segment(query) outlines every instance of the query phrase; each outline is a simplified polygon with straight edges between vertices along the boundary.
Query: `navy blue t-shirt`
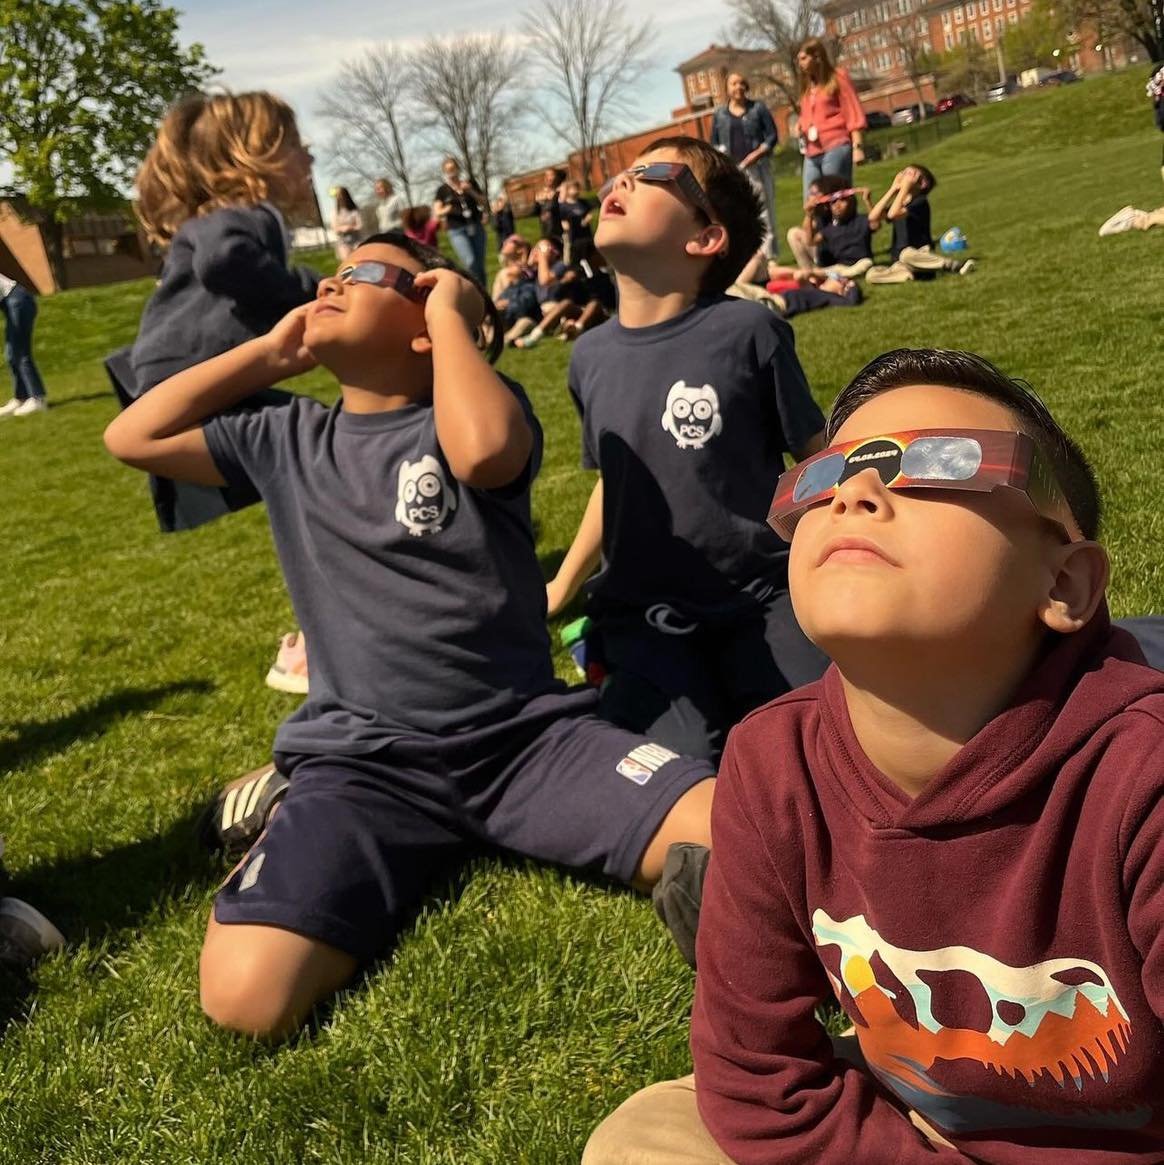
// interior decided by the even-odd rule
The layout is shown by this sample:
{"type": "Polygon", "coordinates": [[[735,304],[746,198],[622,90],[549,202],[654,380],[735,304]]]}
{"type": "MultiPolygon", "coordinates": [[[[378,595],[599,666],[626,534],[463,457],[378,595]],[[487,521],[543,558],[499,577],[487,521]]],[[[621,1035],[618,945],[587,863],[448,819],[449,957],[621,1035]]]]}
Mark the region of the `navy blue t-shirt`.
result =
{"type": "Polygon", "coordinates": [[[559,206],[560,221],[564,227],[568,222],[571,241],[575,244],[590,241],[592,237],[591,226],[582,222],[593,208],[585,198],[580,198],[576,201],[560,201],[559,206]]]}
{"type": "Polygon", "coordinates": [[[821,228],[820,266],[825,267],[836,265],[849,266],[867,258],[872,259],[872,236],[867,215],[857,214],[846,222],[838,222],[831,220],[821,228]]]}
{"type": "Polygon", "coordinates": [[[906,208],[905,216],[893,221],[893,237],[891,251],[891,257],[893,261],[897,260],[902,250],[907,247],[920,248],[933,246],[931,230],[931,210],[926,193],[914,194],[906,208]]]}
{"type": "Polygon", "coordinates": [[[374,414],[357,414],[298,396],[285,408],[211,419],[203,428],[215,464],[228,482],[250,481],[266,502],[274,540],[296,615],[310,646],[311,685],[308,700],[279,727],[277,751],[316,755],[356,755],[371,752],[400,736],[460,732],[509,718],[532,697],[556,688],[545,621],[545,586],[536,555],[530,513],[530,485],[540,460],[541,432],[520,386],[511,383],[535,432],[535,447],[524,475],[501,491],[480,491],[456,482],[439,447],[431,404],[374,414]]]}
{"type": "Polygon", "coordinates": [[[825,425],[798,360],[790,327],[758,303],[721,296],[702,301],[673,319],[657,325],[630,330],[614,319],[578,338],[572,357],[568,385],[582,418],[583,467],[600,469],[604,480],[603,567],[590,589],[595,603],[644,608],[663,602],[694,618],[712,619],[751,609],[764,589],[787,586],[787,546],[765,523],[785,452],[802,449],[825,425]]]}

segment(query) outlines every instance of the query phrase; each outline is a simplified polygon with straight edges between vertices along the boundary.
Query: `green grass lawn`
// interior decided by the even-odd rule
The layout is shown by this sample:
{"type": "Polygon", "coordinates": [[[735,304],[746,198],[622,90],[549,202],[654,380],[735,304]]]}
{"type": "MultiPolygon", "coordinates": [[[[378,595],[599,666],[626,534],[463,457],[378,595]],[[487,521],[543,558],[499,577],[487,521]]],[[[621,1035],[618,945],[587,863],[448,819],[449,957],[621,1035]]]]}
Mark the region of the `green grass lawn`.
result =
{"type": "MultiPolygon", "coordinates": [[[[29,984],[0,981],[0,1162],[76,1165],[211,1162],[576,1162],[590,1127],[636,1087],[689,1070],[685,1030],[693,980],[642,899],[552,871],[487,861],[435,900],[395,954],[296,1043],[274,1051],[215,1032],[199,1013],[196,986],[200,937],[222,865],[198,852],[191,827],[200,807],[225,778],[265,760],[275,726],[293,705],[261,684],[278,635],[293,625],[262,511],[254,509],[184,536],[158,536],[143,478],[111,461],[99,438],[115,411],[99,358],[132,338],[150,284],[144,282],[63,294],[42,303],[37,352],[55,405],[48,415],[0,422],[0,468],[8,500],[0,513],[5,607],[1,617],[0,820],[16,894],[42,907],[68,934],[69,951],[42,964],[29,984]]],[[[971,277],[876,289],[860,310],[818,313],[795,321],[799,354],[823,406],[870,356],[901,345],[969,347],[1033,382],[1094,459],[1107,495],[1106,537],[1115,567],[1110,600],[1117,615],[1164,608],[1159,335],[1164,317],[1164,230],[1098,239],[1097,225],[1123,204],[1160,205],[1159,147],[1137,70],[968,112],[965,131],[923,155],[939,176],[934,227],[962,226],[981,265],[971,277]]],[[[547,432],[546,459],[534,496],[542,561],[552,570],[571,537],[591,484],[578,465],[578,427],[565,390],[567,347],[553,340],[528,353],[508,353],[501,367],[527,385],[547,432]]],[[[777,194],[785,228],[799,215],[799,186],[787,181],[777,194]]],[[[879,189],[893,171],[883,163],[865,171],[879,189]]],[[[330,395],[326,377],[315,373],[303,386],[330,395]]]]}

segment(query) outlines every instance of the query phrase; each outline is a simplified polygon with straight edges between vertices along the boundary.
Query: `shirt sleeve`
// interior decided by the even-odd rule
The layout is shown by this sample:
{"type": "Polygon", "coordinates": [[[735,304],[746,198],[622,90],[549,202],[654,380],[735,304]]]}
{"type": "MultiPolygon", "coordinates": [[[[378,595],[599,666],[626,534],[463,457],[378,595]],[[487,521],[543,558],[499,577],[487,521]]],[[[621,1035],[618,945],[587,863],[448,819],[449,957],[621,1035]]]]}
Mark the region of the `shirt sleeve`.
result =
{"type": "Polygon", "coordinates": [[[592,447],[586,421],[584,405],[579,387],[580,379],[577,363],[578,351],[576,347],[571,357],[568,376],[568,388],[571,399],[577,411],[581,424],[581,465],[583,469],[594,470],[600,468],[596,449],[592,447]]]}
{"type": "MultiPolygon", "coordinates": [[[[703,1121],[720,1148],[736,1165],[800,1165],[804,1162],[856,1162],[865,1165],[909,1165],[966,1159],[954,1150],[935,1150],[865,1071],[834,1056],[829,1035],[815,1017],[815,1008],[831,995],[826,974],[798,920],[784,882],[756,826],[744,806],[733,746],[730,739],[717,782],[712,812],[712,856],[704,888],[697,944],[698,969],[691,1035],[698,1107],[703,1121]]],[[[798,847],[777,844],[773,849],[785,863],[798,860],[798,847]]]]}
{"type": "Polygon", "coordinates": [[[778,141],[778,134],[776,124],[770,111],[764,102],[758,102],[760,124],[763,135],[763,143],[770,152],[775,147],[778,141]]]}
{"type": "Polygon", "coordinates": [[[219,415],[204,422],[203,431],[209,451],[219,472],[231,487],[257,492],[262,498],[278,473],[282,461],[281,452],[294,406],[294,402],[284,407],[268,407],[219,415]]]}
{"type": "MultiPolygon", "coordinates": [[[[1147,1002],[1158,1019],[1164,1022],[1164,788],[1156,794],[1155,802],[1148,811],[1137,814],[1141,820],[1127,844],[1124,866],[1125,892],[1128,909],[1129,934],[1142,959],[1142,983],[1147,1002]]],[[[1149,755],[1143,755],[1141,770],[1129,765],[1128,771],[1159,771],[1158,763],[1149,755]]]]}
{"type": "Polygon", "coordinates": [[[840,108],[847,130],[851,133],[857,130],[862,130],[866,128],[867,122],[864,111],[852,82],[846,70],[838,69],[836,75],[840,108]]]}
{"type": "Polygon", "coordinates": [[[765,321],[767,333],[758,353],[761,364],[761,378],[770,378],[775,406],[787,450],[794,454],[805,446],[809,440],[825,428],[825,419],[811,392],[803,369],[795,351],[794,333],[787,323],[768,313],[765,321]]]}
{"type": "Polygon", "coordinates": [[[314,291],[314,283],[309,287],[303,269],[290,269],[265,243],[255,218],[256,214],[267,214],[260,207],[250,211],[234,210],[218,212],[207,219],[204,229],[199,232],[192,258],[195,273],[200,282],[212,293],[235,300],[245,312],[259,312],[262,318],[282,315],[310,299],[314,291]]]}

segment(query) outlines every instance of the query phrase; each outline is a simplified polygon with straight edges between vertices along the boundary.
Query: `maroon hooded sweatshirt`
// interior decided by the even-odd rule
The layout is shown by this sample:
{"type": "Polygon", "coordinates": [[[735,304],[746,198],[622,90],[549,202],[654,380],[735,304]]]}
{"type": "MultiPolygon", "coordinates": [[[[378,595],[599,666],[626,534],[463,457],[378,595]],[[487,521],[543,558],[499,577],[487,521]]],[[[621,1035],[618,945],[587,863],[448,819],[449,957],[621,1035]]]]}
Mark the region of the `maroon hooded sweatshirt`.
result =
{"type": "Polygon", "coordinates": [[[1164,674],[1144,667],[1138,646],[1101,611],[1084,630],[1057,640],[1005,710],[966,744],[915,800],[874,768],[855,739],[837,670],[754,713],[734,731],[723,760],[712,815],[713,854],[703,898],[692,1041],[699,1113],[723,1151],[741,1165],[901,1165],[945,1159],[1011,1165],[1164,1162],[1164,674]],[[868,1071],[838,1060],[813,1010],[835,995],[856,1028],[868,1071]],[[907,1121],[904,1110],[919,1112],[957,1148],[936,1148],[907,1121]]]}

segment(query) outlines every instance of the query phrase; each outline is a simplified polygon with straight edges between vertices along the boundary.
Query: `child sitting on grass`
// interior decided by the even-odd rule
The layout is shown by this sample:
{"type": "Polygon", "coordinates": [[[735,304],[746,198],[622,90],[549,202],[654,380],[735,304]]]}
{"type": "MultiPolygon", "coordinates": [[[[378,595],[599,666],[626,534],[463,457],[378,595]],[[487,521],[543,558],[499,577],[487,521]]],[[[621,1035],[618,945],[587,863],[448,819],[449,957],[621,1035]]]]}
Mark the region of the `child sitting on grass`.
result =
{"type": "Polygon", "coordinates": [[[563,611],[602,560],[602,569],[588,587],[595,646],[607,665],[602,714],[690,755],[717,757],[728,729],[750,709],[821,673],[825,661],[796,627],[786,591],[786,545],[765,525],[766,504],[787,453],[800,458],[818,449],[824,419],[810,394],[789,327],[763,305],[723,295],[758,248],[763,236],[762,199],[730,158],[695,138],[658,139],[604,192],[595,243],[616,271],[619,315],[576,341],[568,384],[582,418],[584,467],[601,471],[577,534],[548,590],[550,615],[563,611]]]}
{"type": "Polygon", "coordinates": [[[1110,624],[1105,598],[1109,561],[1097,541],[1101,497],[1087,460],[1029,388],[968,352],[896,350],[871,362],[835,401],[825,451],[783,476],[770,509],[773,525],[792,540],[789,582],[801,626],[835,661],[823,679],[756,712],[733,733],[717,785],[691,1037],[695,1076],[640,1092],[598,1128],[584,1165],[644,1160],[771,1165],[901,1165],[946,1160],[1011,1165],[1164,1161],[1164,675],[1147,667],[1133,638],[1110,624]],[[830,1039],[815,1010],[838,998],[857,1040],[830,1039]]]}
{"type": "Polygon", "coordinates": [[[893,224],[893,235],[890,266],[873,266],[866,272],[866,281],[871,284],[885,284],[932,279],[939,271],[965,275],[974,269],[974,259],[947,258],[934,252],[929,197],[938,182],[932,172],[923,165],[910,165],[896,175],[889,188],[868,214],[868,223],[871,230],[877,231],[885,218],[893,224]]]}
{"type": "Polygon", "coordinates": [[[253,797],[267,809],[273,783],[284,790],[275,812],[243,813],[240,827],[259,839],[219,892],[200,960],[204,1011],[224,1027],[264,1037],[286,1036],[369,961],[387,952],[434,880],[482,846],[594,871],[646,889],[659,877],[668,846],[684,838],[707,840],[712,768],[597,719],[594,689],[569,692],[554,677],[545,622],[544,589],[530,518],[530,490],[541,456],[541,431],[521,387],[495,374],[475,343],[486,297],[439,255],[393,231],[361,243],[312,304],[289,314],[270,333],[168,380],[121,415],[105,432],[108,450],[131,466],[209,485],[244,484],[262,494],[296,613],[313,646],[311,694],[276,734],[277,773],[253,797]],[[301,396],[284,409],[220,416],[257,386],[298,375],[319,363],[337,375],[343,398],[334,408],[301,396]]]}

